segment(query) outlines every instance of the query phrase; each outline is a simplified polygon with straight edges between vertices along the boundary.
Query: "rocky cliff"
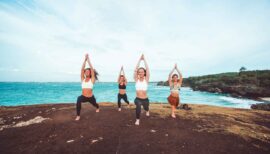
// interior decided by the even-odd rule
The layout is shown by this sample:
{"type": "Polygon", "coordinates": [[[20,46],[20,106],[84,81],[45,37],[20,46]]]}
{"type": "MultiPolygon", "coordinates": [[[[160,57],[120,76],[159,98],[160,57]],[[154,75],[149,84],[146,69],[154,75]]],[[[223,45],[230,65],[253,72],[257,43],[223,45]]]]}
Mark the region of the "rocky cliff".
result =
{"type": "MultiPolygon", "coordinates": [[[[200,76],[194,77],[184,78],[183,82],[183,86],[187,86],[192,88],[194,90],[204,91],[216,93],[222,93],[229,94],[234,97],[243,97],[256,99],[260,97],[269,97],[270,95],[270,70],[257,70],[255,71],[247,71],[238,73],[238,72],[225,73],[210,75],[200,76]]],[[[168,82],[164,82],[158,82],[158,85],[167,86],[168,86],[168,82]]]]}

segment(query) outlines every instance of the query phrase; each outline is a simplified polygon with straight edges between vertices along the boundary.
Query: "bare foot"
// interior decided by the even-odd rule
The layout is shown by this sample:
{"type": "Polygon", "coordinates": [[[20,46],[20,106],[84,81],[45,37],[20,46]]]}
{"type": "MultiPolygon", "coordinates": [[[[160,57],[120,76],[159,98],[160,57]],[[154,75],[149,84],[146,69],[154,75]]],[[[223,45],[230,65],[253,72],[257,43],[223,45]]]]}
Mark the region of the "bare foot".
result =
{"type": "Polygon", "coordinates": [[[96,109],[97,114],[99,112],[101,111],[98,109],[96,109]]]}
{"type": "Polygon", "coordinates": [[[136,119],[135,125],[139,125],[140,121],[139,119],[136,119]]]}
{"type": "Polygon", "coordinates": [[[76,116],[76,120],[75,118],[76,121],[80,120],[80,116],[76,116]]]}
{"type": "Polygon", "coordinates": [[[173,117],[171,118],[176,118],[175,114],[170,115],[173,117]]]}
{"type": "Polygon", "coordinates": [[[150,116],[150,112],[148,110],[146,113],[146,116],[150,116]]]}
{"type": "Polygon", "coordinates": [[[121,108],[118,108],[118,111],[121,111],[121,108]]]}

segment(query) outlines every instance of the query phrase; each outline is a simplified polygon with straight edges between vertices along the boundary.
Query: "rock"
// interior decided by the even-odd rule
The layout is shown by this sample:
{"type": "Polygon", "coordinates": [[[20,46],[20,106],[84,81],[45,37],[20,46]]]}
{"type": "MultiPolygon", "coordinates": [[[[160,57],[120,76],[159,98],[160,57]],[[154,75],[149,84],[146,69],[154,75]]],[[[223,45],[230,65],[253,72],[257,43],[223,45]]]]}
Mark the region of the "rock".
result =
{"type": "Polygon", "coordinates": [[[169,86],[169,85],[168,81],[163,82],[165,81],[159,81],[157,84],[157,86],[169,86]]]}
{"type": "Polygon", "coordinates": [[[215,92],[220,93],[222,93],[222,90],[218,88],[215,88],[215,92]]]}
{"type": "Polygon", "coordinates": [[[230,93],[230,96],[235,97],[239,97],[241,96],[236,93],[232,93],[231,95],[230,93]]]}
{"type": "Polygon", "coordinates": [[[0,118],[0,125],[5,123],[5,120],[2,118],[0,118]]]}
{"type": "Polygon", "coordinates": [[[15,120],[16,119],[21,119],[23,117],[19,116],[16,116],[12,118],[15,120]]]}
{"type": "Polygon", "coordinates": [[[13,126],[14,127],[21,127],[26,126],[37,123],[40,123],[45,120],[48,120],[50,118],[44,118],[40,116],[38,116],[33,119],[31,119],[27,121],[22,121],[13,126]]]}
{"type": "Polygon", "coordinates": [[[91,144],[98,142],[99,141],[95,139],[91,141],[91,144]]]}
{"type": "Polygon", "coordinates": [[[260,103],[258,104],[253,104],[251,105],[251,109],[261,110],[270,111],[270,103],[260,103]]]}
{"type": "Polygon", "coordinates": [[[58,136],[55,134],[53,134],[48,137],[51,138],[58,136]]]}
{"type": "Polygon", "coordinates": [[[103,140],[103,137],[99,137],[99,140],[103,140]]]}
{"type": "Polygon", "coordinates": [[[155,130],[150,130],[150,132],[155,133],[157,131],[155,130]]]}
{"type": "Polygon", "coordinates": [[[71,143],[75,141],[73,140],[68,140],[67,143],[71,143]]]}

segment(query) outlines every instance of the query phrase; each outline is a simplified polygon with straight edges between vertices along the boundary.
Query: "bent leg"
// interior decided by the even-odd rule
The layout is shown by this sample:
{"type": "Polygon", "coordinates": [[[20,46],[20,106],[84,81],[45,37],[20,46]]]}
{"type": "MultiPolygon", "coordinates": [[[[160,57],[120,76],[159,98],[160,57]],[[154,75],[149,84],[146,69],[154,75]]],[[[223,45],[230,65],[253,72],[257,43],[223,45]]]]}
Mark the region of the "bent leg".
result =
{"type": "Polygon", "coordinates": [[[143,102],[142,104],[145,111],[149,111],[149,100],[148,99],[144,101],[143,102]]]}
{"type": "Polygon", "coordinates": [[[96,102],[96,98],[94,96],[93,94],[92,98],[91,96],[89,102],[95,107],[98,109],[99,109],[99,106],[96,102]]]}
{"type": "Polygon", "coordinates": [[[126,103],[129,104],[129,102],[126,94],[124,94],[123,98],[126,103]]]}
{"type": "Polygon", "coordinates": [[[81,103],[85,101],[85,97],[82,95],[78,97],[77,100],[76,106],[77,116],[80,116],[81,107],[81,103]]]}
{"type": "Polygon", "coordinates": [[[121,97],[119,93],[118,96],[118,108],[121,108],[121,97]]]}
{"type": "Polygon", "coordinates": [[[141,102],[137,99],[136,98],[134,102],[136,106],[136,119],[140,119],[141,109],[141,102]]]}

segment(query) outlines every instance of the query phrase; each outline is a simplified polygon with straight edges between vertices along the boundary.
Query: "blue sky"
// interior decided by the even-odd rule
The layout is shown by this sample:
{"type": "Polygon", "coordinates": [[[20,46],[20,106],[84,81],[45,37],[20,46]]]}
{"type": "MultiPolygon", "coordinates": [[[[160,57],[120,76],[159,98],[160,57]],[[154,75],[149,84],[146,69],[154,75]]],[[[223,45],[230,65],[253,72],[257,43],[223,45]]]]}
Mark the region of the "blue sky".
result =
{"type": "Polygon", "coordinates": [[[270,55],[270,0],[251,1],[247,0],[206,1],[176,0],[165,1],[161,0],[146,1],[142,0],[126,1],[122,0],[116,1],[100,0],[96,1],[86,0],[75,1],[71,0],[49,0],[5,1],[1,0],[0,8],[0,81],[80,81],[79,75],[82,62],[85,53],[89,53],[94,66],[100,72],[100,81],[116,81],[120,66],[123,65],[129,81],[132,81],[132,74],[140,54],[144,53],[150,67],[152,81],[166,80],[169,72],[176,62],[185,77],[216,73],[238,71],[241,66],[245,66],[248,70],[259,69],[270,69],[269,59],[270,55]]]}

